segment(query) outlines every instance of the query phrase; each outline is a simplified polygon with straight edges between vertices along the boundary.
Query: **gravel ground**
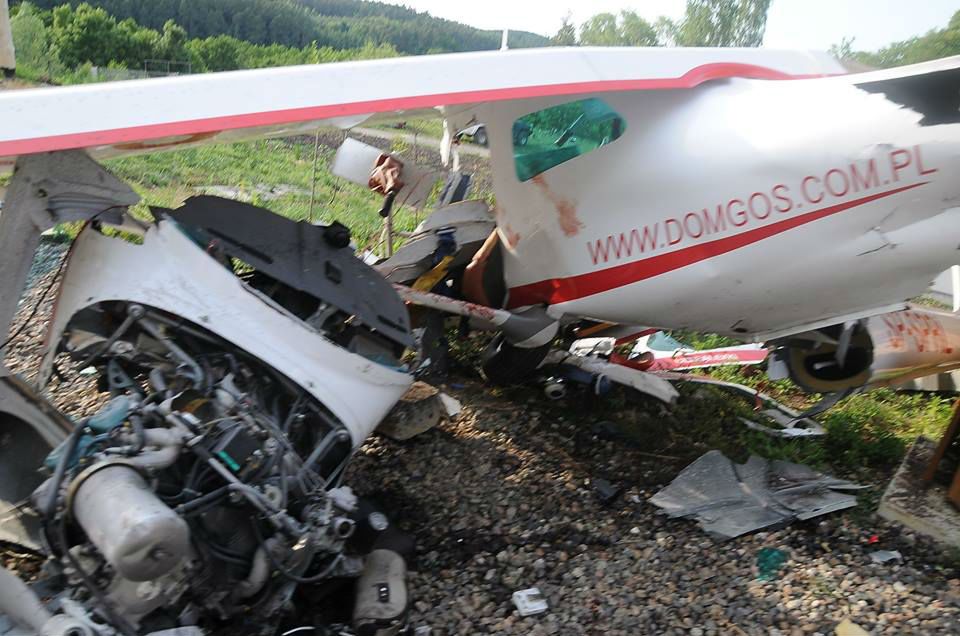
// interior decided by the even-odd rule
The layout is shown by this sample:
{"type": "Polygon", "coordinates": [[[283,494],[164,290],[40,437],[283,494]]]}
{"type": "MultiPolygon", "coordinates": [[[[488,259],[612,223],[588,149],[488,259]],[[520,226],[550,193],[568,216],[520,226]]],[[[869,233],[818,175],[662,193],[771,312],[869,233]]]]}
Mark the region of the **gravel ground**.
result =
{"type": "MultiPolygon", "coordinates": [[[[461,416],[403,444],[375,436],[362,448],[346,482],[362,493],[378,496],[398,524],[417,538],[417,553],[410,577],[413,624],[431,626],[434,636],[460,634],[833,634],[836,624],[847,617],[874,634],[960,634],[960,573],[938,546],[860,510],[720,543],[713,541],[692,522],[665,518],[646,500],[674,477],[684,463],[593,436],[589,419],[530,390],[493,391],[466,377],[444,388],[465,404],[461,416]],[[536,586],[544,593],[551,609],[537,617],[519,618],[510,600],[513,591],[536,586]],[[785,550],[790,558],[773,581],[757,580],[756,555],[764,546],[785,550]],[[600,502],[590,480],[602,476],[624,491],[607,507],[600,502]],[[897,549],[905,555],[902,563],[874,565],[867,554],[875,549],[897,549]]],[[[67,372],[68,382],[53,381],[52,401],[76,417],[94,411],[99,401],[91,379],[67,372]]],[[[36,363],[45,320],[34,320],[8,352],[7,363],[29,376],[36,363]]],[[[51,281],[58,259],[46,253],[21,307],[18,325],[51,281]]],[[[38,315],[45,317],[55,293],[53,287],[38,315]]],[[[8,552],[0,556],[15,562],[20,558],[8,552]]]]}
{"type": "Polygon", "coordinates": [[[837,515],[722,543],[713,541],[691,522],[666,518],[645,501],[676,474],[660,460],[589,435],[589,428],[531,394],[525,401],[498,397],[474,383],[452,393],[466,406],[458,422],[445,424],[404,445],[379,438],[369,441],[353,468],[364,487],[394,503],[392,515],[418,539],[418,559],[411,579],[415,622],[432,626],[435,634],[833,634],[836,624],[847,617],[875,634],[960,634],[960,581],[954,568],[944,566],[942,551],[925,540],[869,517],[864,527],[852,516],[837,515]],[[534,586],[544,592],[551,607],[548,614],[519,618],[510,601],[511,592],[534,586]],[[766,546],[785,550],[790,558],[775,581],[758,581],[755,565],[757,552],[766,546]],[[590,483],[595,475],[616,482],[625,492],[608,507],[602,506],[590,483]],[[898,549],[905,555],[903,564],[874,565],[867,553],[879,549],[898,549]]]}

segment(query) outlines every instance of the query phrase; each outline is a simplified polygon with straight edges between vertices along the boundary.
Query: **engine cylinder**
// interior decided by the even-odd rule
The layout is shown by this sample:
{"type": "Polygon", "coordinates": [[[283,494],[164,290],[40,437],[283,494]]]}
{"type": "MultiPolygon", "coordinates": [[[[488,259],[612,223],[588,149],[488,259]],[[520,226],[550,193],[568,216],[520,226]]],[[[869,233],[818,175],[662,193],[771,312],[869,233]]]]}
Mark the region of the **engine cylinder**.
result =
{"type": "Polygon", "coordinates": [[[125,578],[132,581],[145,581],[154,579],[166,573],[190,553],[189,529],[187,523],[157,497],[137,470],[129,466],[118,464],[94,465],[78,477],[74,489],[71,507],[73,516],[106,560],[125,578]]]}

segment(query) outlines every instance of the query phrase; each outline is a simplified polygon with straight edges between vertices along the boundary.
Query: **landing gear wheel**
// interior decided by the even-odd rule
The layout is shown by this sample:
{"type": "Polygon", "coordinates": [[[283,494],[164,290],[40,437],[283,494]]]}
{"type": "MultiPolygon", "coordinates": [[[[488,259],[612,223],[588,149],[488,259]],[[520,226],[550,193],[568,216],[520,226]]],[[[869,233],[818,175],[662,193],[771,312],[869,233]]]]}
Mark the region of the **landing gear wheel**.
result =
{"type": "Polygon", "coordinates": [[[552,341],[535,348],[522,348],[512,345],[505,340],[503,334],[498,334],[485,349],[481,356],[481,374],[489,383],[497,385],[508,385],[520,383],[530,377],[546,356],[552,345],[552,341]]]}

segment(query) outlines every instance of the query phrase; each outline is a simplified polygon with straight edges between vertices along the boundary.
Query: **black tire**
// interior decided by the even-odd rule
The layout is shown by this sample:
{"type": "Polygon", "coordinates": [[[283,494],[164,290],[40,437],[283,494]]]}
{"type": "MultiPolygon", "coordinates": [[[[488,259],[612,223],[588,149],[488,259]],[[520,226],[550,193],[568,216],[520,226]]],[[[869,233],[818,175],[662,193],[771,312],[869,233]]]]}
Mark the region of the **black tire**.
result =
{"type": "Polygon", "coordinates": [[[481,374],[486,381],[495,385],[511,385],[520,383],[528,379],[536,370],[551,348],[552,342],[547,343],[539,347],[533,348],[522,348],[511,345],[507,342],[502,334],[498,334],[485,349],[481,356],[481,374]]]}
{"type": "Polygon", "coordinates": [[[487,146],[488,142],[488,139],[486,131],[484,127],[480,127],[476,132],[473,137],[475,143],[482,146],[487,146]]]}

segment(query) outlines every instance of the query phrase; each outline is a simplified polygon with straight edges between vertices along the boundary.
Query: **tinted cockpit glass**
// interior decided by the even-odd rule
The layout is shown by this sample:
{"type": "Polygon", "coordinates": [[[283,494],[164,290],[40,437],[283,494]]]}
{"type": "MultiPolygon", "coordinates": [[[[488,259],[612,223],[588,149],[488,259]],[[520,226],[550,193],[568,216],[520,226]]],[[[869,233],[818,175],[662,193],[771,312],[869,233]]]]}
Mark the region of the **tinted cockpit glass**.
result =
{"type": "Polygon", "coordinates": [[[591,98],[554,106],[522,116],[513,123],[513,141],[516,173],[519,181],[526,181],[541,173],[578,156],[586,154],[619,138],[626,129],[626,122],[601,99],[591,98]]]}

